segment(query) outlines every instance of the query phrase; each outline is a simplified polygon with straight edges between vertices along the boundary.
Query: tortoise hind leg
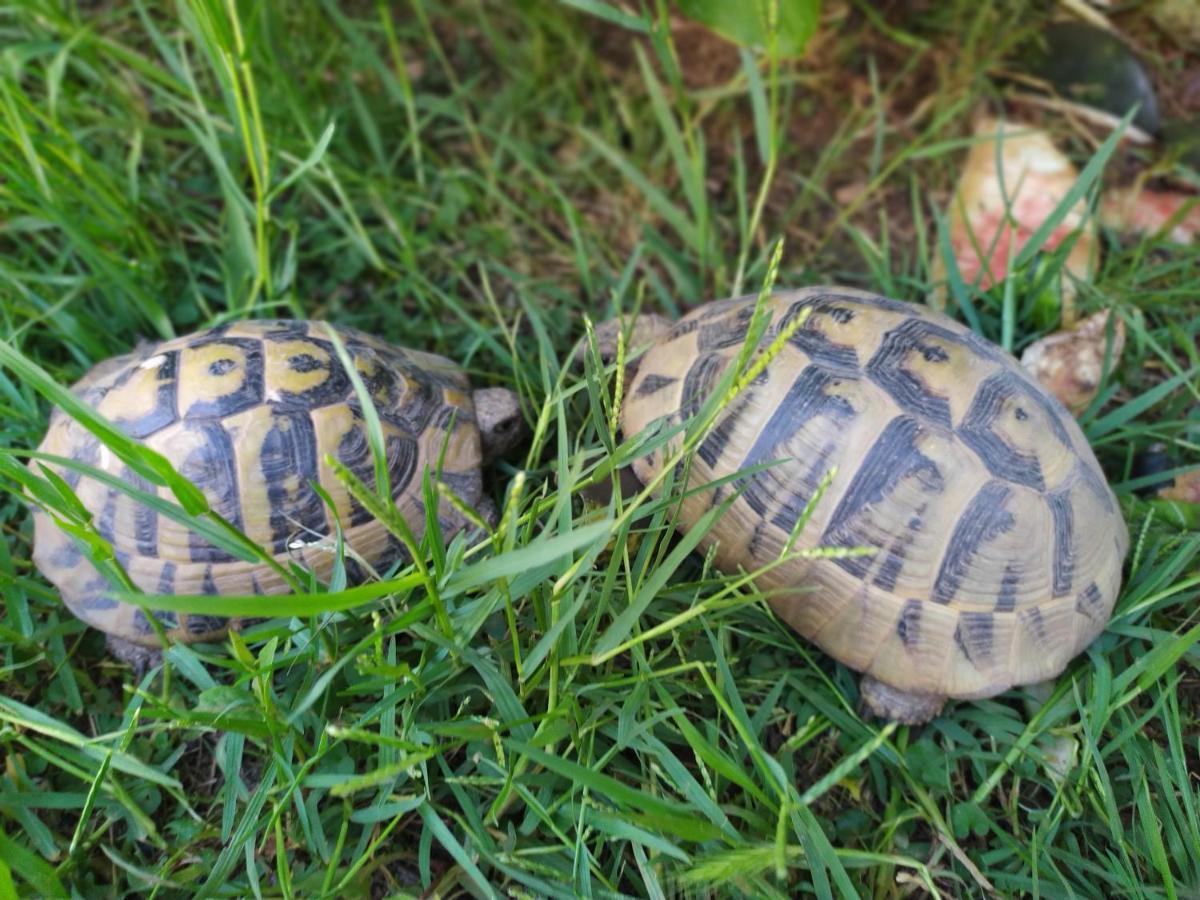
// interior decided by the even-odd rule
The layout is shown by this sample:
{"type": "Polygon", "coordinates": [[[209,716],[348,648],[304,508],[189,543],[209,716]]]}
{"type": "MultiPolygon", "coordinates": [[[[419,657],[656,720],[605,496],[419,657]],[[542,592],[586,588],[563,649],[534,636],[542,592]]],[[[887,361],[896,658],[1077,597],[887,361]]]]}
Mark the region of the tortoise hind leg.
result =
{"type": "Polygon", "coordinates": [[[163,656],[161,649],[147,647],[116,635],[109,633],[105,635],[108,652],[117,659],[130,665],[133,669],[136,678],[141,679],[148,670],[162,664],[163,656]]]}
{"type": "Polygon", "coordinates": [[[860,693],[867,710],[877,717],[910,725],[924,724],[937,716],[945,704],[946,697],[942,696],[905,691],[884,683],[864,673],[860,682],[860,693]]]}

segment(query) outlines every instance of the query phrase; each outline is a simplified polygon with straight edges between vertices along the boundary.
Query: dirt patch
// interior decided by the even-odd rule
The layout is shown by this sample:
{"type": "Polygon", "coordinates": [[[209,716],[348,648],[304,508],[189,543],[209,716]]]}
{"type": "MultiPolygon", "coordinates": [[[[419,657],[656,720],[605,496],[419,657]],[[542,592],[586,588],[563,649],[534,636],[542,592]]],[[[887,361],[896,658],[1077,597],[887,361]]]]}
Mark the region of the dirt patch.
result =
{"type": "Polygon", "coordinates": [[[684,85],[693,90],[715,87],[727,83],[742,66],[738,48],[704,26],[681,17],[672,17],[672,37],[684,85]]]}
{"type": "MultiPolygon", "coordinates": [[[[740,55],[737,47],[703,25],[673,13],[670,19],[670,39],[683,85],[691,91],[717,87],[727,83],[741,67],[740,55]]],[[[620,78],[627,73],[637,73],[638,67],[636,46],[641,46],[648,60],[656,57],[650,38],[611,23],[596,20],[594,31],[597,56],[612,76],[620,78]]],[[[664,81],[669,81],[659,64],[655,69],[664,81]]]]}
{"type": "Polygon", "coordinates": [[[1168,30],[1145,12],[1146,5],[1111,17],[1120,34],[1134,50],[1149,72],[1164,120],[1190,118],[1200,115],[1200,54],[1187,47],[1184,39],[1168,30]]]}

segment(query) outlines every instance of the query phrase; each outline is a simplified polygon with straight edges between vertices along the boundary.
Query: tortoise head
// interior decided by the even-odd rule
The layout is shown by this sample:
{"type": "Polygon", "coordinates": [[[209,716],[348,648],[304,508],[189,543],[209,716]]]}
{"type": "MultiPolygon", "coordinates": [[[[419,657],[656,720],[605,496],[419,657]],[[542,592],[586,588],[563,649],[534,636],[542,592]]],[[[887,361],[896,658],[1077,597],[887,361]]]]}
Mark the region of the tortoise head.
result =
{"type": "Polygon", "coordinates": [[[502,456],[517,445],[527,436],[528,432],[521,410],[517,394],[509,389],[493,387],[473,391],[472,396],[481,439],[483,462],[488,463],[502,456]]]}
{"type": "MultiPolygon", "coordinates": [[[[642,350],[664,337],[670,332],[673,323],[661,315],[647,313],[636,316],[625,315],[602,322],[595,327],[595,337],[600,359],[606,365],[615,362],[617,354],[618,335],[624,331],[627,338],[626,347],[628,352],[642,350]]],[[[582,368],[588,351],[588,344],[586,336],[577,343],[572,356],[574,365],[582,368]]],[[[628,367],[630,376],[635,368],[636,363],[631,363],[628,367]]]]}

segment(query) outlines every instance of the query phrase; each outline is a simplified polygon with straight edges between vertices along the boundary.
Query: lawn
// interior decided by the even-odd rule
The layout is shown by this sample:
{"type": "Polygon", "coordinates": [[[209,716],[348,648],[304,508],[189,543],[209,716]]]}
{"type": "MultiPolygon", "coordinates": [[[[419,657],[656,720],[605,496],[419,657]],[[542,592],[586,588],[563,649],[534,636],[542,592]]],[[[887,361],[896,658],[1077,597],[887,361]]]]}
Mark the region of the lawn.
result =
{"type": "MultiPolygon", "coordinates": [[[[1128,346],[1082,424],[1119,499],[1132,537],[1124,587],[1108,630],[1049,688],[954,704],[927,727],[888,725],[860,714],[857,676],[787,629],[748,580],[687,551],[673,527],[676,494],[622,509],[585,502],[581,491],[636,455],[612,426],[613,368],[587,379],[570,357],[586,326],[636,306],[676,317],[701,301],[778,286],[838,283],[924,303],[974,114],[1006,108],[1006,63],[1047,24],[1046,4],[828,2],[802,59],[740,50],[657,5],[576,0],[259,3],[48,3],[19,0],[0,13],[0,370],[0,754],[0,899],[18,896],[903,896],[1200,897],[1200,506],[1155,500],[1145,461],[1154,453],[1170,468],[1200,462],[1200,253],[1190,246],[1105,232],[1103,265],[1075,300],[1083,314],[1112,307],[1127,326],[1128,346]],[[74,619],[32,564],[24,463],[46,429],[55,384],[68,386],[94,363],[148,341],[251,316],[326,319],[461,362],[476,383],[519,390],[531,438],[484,474],[502,520],[493,540],[426,541],[425,571],[394,570],[364,595],[311,581],[271,604],[272,617],[221,644],[174,645],[143,674],[107,655],[103,635],[74,619]]],[[[983,291],[959,284],[959,318],[1018,352],[1050,327],[1031,314],[1030,278],[983,291]]],[[[1200,59],[1135,9],[1122,15],[1174,114],[1200,114],[1200,59]]],[[[1198,173],[1146,146],[1120,146],[1096,185],[1145,169],[1195,187],[1198,173]]],[[[1104,137],[1045,111],[1036,114],[1082,170],[1104,137]]]]}

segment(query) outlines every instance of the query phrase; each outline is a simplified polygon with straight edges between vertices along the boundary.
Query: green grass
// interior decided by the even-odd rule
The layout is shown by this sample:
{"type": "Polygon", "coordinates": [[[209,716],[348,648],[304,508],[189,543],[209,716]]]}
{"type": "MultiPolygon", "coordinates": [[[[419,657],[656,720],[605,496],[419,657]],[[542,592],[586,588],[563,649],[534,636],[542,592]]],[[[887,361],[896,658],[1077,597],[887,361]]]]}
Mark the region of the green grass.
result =
{"type": "MultiPolygon", "coordinates": [[[[1164,442],[1177,466],[1200,459],[1198,252],[1109,236],[1103,271],[1077,300],[1085,312],[1114,304],[1129,326],[1129,349],[1084,425],[1121,500],[1133,539],[1126,584],[1110,629],[1044,695],[1025,691],[953,707],[925,729],[885,726],[857,715],[857,678],[782,626],[744,576],[718,573],[674,533],[672,497],[604,511],[584,506],[577,492],[639,451],[611,429],[612,380],[585,382],[566,362],[584,323],[639,304],[673,315],[704,299],[757,290],[782,237],[781,285],[839,282],[921,301],[972,110],[999,97],[986,72],[1042,22],[963,1],[904,15],[832,2],[807,64],[734,54],[726,78],[696,86],[708,65],[678,54],[664,16],[628,14],[629,31],[582,13],[594,3],[240,4],[183,0],[177,5],[16,3],[0,15],[0,329],[0,522],[0,898],[73,892],[78,896],[641,895],[979,895],[1188,897],[1200,895],[1200,625],[1200,515],[1138,494],[1137,453],[1164,442]],[[518,387],[534,434],[526,450],[486,473],[503,518],[492,541],[426,541],[425,565],[355,589],[328,591],[296,574],[299,594],[270,601],[277,616],[222,645],[174,646],[142,680],[106,655],[102,636],[73,619],[31,565],[26,485],[90,533],[56,487],[21,468],[44,430],[53,389],[135,343],[254,314],[325,318],[460,360],[478,382],[518,387]]],[[[962,317],[1018,350],[1037,336],[1030,281],[986,294],[957,283],[962,317]]],[[[180,508],[216,539],[239,545],[183,482],[175,485],[180,508]]],[[[167,484],[174,474],[114,434],[108,441],[167,484]]],[[[1082,168],[1095,147],[1063,135],[1082,168]]]]}

